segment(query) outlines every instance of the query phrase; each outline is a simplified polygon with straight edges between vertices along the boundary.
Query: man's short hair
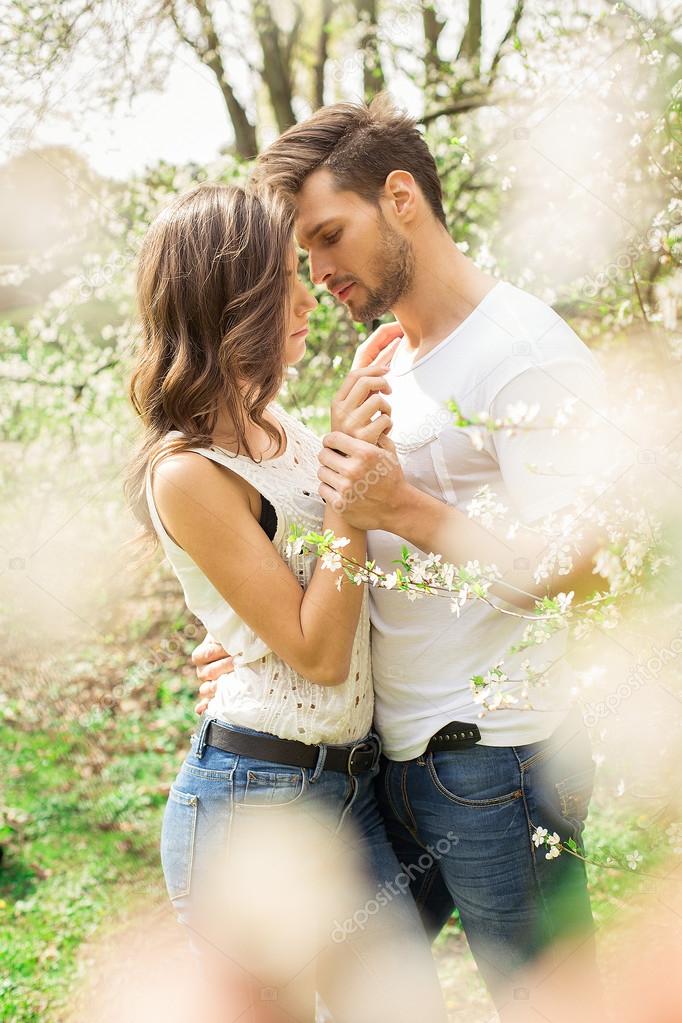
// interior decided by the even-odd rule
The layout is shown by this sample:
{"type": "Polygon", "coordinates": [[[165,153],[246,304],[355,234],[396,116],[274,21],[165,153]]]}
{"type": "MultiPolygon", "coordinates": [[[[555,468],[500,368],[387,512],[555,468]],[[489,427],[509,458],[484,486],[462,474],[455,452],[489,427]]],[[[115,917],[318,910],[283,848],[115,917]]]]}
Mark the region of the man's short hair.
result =
{"type": "Polygon", "coordinates": [[[388,174],[397,169],[411,173],[437,220],[446,227],[441,185],[435,161],[413,118],[396,107],[387,93],[380,93],[369,105],[344,102],[320,108],[310,118],[289,128],[258,157],[253,176],[255,187],[271,189],[293,200],[309,175],[323,166],[332,173],[339,189],[352,191],[376,205],[388,174]]]}

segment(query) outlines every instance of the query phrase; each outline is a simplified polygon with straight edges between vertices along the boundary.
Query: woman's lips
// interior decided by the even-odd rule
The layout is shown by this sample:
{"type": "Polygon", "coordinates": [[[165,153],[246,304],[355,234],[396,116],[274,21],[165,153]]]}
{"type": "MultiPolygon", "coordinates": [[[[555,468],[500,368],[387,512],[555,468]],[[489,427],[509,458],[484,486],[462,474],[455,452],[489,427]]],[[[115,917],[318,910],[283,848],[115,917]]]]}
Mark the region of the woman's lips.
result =
{"type": "Polygon", "coordinates": [[[294,337],[298,337],[303,335],[307,335],[307,334],[309,330],[308,326],[306,326],[295,332],[290,336],[294,337]]]}

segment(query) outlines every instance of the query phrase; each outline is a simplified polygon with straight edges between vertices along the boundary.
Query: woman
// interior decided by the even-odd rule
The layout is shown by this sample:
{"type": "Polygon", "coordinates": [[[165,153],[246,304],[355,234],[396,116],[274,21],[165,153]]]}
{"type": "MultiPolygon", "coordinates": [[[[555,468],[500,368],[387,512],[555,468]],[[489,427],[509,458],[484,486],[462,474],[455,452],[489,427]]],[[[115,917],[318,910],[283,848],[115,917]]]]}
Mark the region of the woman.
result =
{"type": "MultiPolygon", "coordinates": [[[[313,555],[289,551],[286,540],[294,523],[316,531],[331,529],[348,540],[344,554],[364,564],[365,539],[317,496],[317,438],[275,403],[286,369],[304,356],[307,319],[316,302],[297,275],[292,214],[273,200],[230,185],[202,185],[175,199],[150,227],[140,254],[137,291],[143,338],[130,390],[144,427],[144,437],[127,482],[128,496],[149,537],[157,538],[181,583],[188,607],[233,655],[235,673],[224,677],[170,791],[162,828],[162,861],[169,895],[183,922],[215,944],[263,987],[263,972],[288,1012],[310,1012],[306,994],[282,978],[282,973],[306,973],[299,961],[312,963],[317,983],[337,1020],[414,1019],[415,1008],[425,1020],[445,1019],[435,973],[416,910],[408,895],[399,891],[379,911],[367,912],[356,890],[350,900],[340,877],[322,877],[314,898],[323,899],[336,888],[344,889],[341,901],[325,903],[323,931],[315,914],[298,914],[305,889],[292,881],[302,858],[314,874],[319,834],[336,836],[335,849],[361,854],[366,892],[371,896],[400,873],[372,793],[380,745],[371,731],[372,695],[367,597],[363,587],[337,586],[337,573],[325,570],[313,555]],[[279,925],[275,915],[247,939],[264,879],[281,878],[261,904],[288,894],[291,920],[279,925]],[[245,876],[265,848],[268,857],[252,877],[245,876]],[[274,823],[286,817],[300,843],[274,823]],[[249,890],[249,909],[237,906],[242,890],[249,890]],[[329,950],[318,953],[320,935],[329,950]],[[311,821],[320,825],[312,840],[311,821]]],[[[373,443],[391,426],[378,365],[376,393],[362,436],[373,443]]]]}

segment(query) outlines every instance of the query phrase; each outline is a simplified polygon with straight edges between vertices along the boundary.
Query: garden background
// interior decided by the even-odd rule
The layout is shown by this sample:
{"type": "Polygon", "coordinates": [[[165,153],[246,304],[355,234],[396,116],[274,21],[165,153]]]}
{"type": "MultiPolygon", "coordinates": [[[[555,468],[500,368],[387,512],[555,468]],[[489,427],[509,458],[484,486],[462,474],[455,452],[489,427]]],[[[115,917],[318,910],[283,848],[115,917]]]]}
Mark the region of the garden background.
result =
{"type": "MultiPolygon", "coordinates": [[[[478,264],[549,301],[592,347],[620,384],[628,416],[637,427],[637,463],[649,486],[673,494],[665,521],[679,537],[677,496],[682,485],[682,434],[673,417],[681,398],[682,106],[680,4],[453,0],[223,0],[57,0],[50,4],[1,0],[0,130],[0,471],[3,493],[0,548],[0,1018],[25,1023],[70,1019],[80,986],[101,975],[101,949],[142,913],[169,917],[158,857],[158,832],[166,795],[195,721],[196,684],[188,655],[203,631],[186,613],[177,582],[159,559],[136,565],[129,545],[135,527],[122,499],[122,473],[138,434],[126,389],[137,333],[133,295],[136,253],[147,225],[168,196],[199,180],[243,180],[253,157],[276,135],[324,103],[370,97],[385,88],[418,118],[438,162],[451,235],[478,264]]],[[[657,598],[656,631],[627,624],[581,652],[581,697],[601,771],[586,835],[592,891],[606,973],[610,970],[611,926],[647,898],[666,906],[682,852],[682,816],[674,784],[681,697],[676,659],[682,651],[680,601],[670,584],[657,598]],[[651,742],[635,745],[636,729],[653,714],[658,724],[651,742]]],[[[319,291],[305,361],[286,383],[284,403],[316,430],[325,430],[328,402],[366,331],[319,291]]],[[[436,947],[453,1020],[487,1020],[492,1013],[455,917],[436,947]]]]}

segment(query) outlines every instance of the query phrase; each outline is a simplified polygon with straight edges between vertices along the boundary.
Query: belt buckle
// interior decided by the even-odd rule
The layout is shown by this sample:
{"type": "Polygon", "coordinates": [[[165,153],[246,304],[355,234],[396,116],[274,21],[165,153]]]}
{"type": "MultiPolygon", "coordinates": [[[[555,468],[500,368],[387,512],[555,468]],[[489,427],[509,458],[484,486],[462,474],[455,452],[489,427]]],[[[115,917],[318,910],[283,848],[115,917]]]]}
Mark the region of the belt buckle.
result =
{"type": "Polygon", "coordinates": [[[355,776],[365,770],[372,770],[378,764],[381,752],[381,746],[376,736],[370,735],[367,739],[355,744],[350,750],[347,765],[348,775],[355,776]],[[371,758],[368,764],[366,759],[368,756],[371,758]],[[354,770],[357,761],[358,771],[354,770]]]}

